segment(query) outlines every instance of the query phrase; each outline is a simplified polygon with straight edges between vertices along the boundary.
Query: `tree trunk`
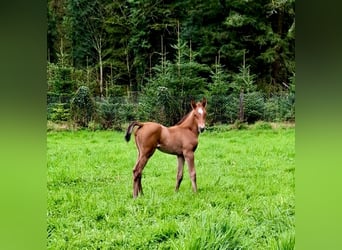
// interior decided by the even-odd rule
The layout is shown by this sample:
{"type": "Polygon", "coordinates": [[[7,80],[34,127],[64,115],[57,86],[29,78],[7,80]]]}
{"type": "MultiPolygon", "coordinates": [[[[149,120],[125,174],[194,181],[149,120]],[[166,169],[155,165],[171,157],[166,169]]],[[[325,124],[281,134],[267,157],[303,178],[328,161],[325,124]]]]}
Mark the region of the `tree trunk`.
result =
{"type": "Polygon", "coordinates": [[[244,95],[243,90],[241,90],[239,100],[239,121],[242,122],[244,121],[244,95]]]}
{"type": "Polygon", "coordinates": [[[127,96],[130,97],[130,92],[132,91],[132,87],[131,72],[129,61],[129,53],[127,47],[126,49],[126,64],[129,81],[129,90],[127,92],[127,96]]]}
{"type": "Polygon", "coordinates": [[[100,75],[100,97],[102,100],[103,96],[103,68],[102,61],[101,48],[99,51],[99,59],[100,75]]]}

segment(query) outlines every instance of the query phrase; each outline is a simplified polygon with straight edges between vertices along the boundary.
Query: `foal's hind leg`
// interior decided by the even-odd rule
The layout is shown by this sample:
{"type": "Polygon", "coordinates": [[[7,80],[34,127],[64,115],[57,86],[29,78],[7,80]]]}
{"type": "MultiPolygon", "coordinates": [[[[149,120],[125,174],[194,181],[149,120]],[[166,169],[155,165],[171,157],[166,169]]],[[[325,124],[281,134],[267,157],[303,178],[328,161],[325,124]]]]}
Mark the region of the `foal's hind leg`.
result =
{"type": "Polygon", "coordinates": [[[133,170],[133,198],[135,198],[137,197],[139,193],[143,194],[142,185],[141,186],[142,171],[148,160],[149,159],[145,156],[141,157],[140,156],[133,170]]]}
{"type": "Polygon", "coordinates": [[[139,157],[133,170],[133,198],[136,198],[140,192],[140,194],[143,194],[142,186],[141,181],[143,168],[144,168],[148,160],[153,154],[155,150],[155,147],[148,152],[139,152],[139,157]]]}
{"type": "Polygon", "coordinates": [[[184,162],[185,160],[183,155],[179,155],[177,156],[178,162],[178,168],[176,182],[176,186],[175,191],[178,191],[183,178],[183,172],[184,162]]]}

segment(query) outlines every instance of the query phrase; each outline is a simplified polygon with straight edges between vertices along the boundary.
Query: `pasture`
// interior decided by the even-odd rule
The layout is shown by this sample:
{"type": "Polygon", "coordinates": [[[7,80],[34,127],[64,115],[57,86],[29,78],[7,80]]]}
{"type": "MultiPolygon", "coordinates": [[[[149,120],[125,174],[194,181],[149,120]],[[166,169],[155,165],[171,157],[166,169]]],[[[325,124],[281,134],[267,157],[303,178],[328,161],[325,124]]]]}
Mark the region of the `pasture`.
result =
{"type": "Polygon", "coordinates": [[[148,162],[143,172],[142,183],[145,195],[132,200],[132,170],[138,155],[133,138],[128,144],[124,139],[124,132],[102,131],[79,131],[47,132],[47,249],[293,249],[295,241],[295,183],[294,179],[295,167],[295,129],[291,127],[272,128],[258,125],[245,130],[238,130],[222,127],[206,131],[199,136],[199,144],[195,154],[195,164],[197,175],[198,192],[193,194],[187,166],[184,167],[184,177],[178,193],[174,192],[176,181],[177,157],[157,151],[148,162]]]}

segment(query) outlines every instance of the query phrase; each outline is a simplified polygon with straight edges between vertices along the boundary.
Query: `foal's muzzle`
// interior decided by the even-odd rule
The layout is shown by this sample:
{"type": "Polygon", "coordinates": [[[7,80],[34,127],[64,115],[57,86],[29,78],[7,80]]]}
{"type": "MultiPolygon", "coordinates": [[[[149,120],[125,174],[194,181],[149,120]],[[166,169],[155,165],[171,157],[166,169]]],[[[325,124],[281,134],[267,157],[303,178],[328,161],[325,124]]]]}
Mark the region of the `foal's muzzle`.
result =
{"type": "Polygon", "coordinates": [[[205,129],[204,125],[203,127],[199,127],[198,129],[201,134],[205,129]]]}

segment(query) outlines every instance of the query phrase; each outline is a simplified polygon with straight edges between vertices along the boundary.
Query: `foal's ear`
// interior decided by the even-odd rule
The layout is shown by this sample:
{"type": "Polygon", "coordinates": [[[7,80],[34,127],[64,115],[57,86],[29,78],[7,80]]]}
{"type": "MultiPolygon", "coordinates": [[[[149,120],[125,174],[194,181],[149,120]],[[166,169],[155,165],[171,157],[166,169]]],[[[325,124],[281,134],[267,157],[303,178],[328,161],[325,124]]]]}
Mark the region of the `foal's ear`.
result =
{"type": "Polygon", "coordinates": [[[191,102],[191,107],[194,109],[196,109],[197,106],[195,101],[192,99],[191,102]]]}
{"type": "Polygon", "coordinates": [[[203,96],[202,105],[204,107],[204,109],[207,103],[207,99],[204,97],[203,96]]]}

